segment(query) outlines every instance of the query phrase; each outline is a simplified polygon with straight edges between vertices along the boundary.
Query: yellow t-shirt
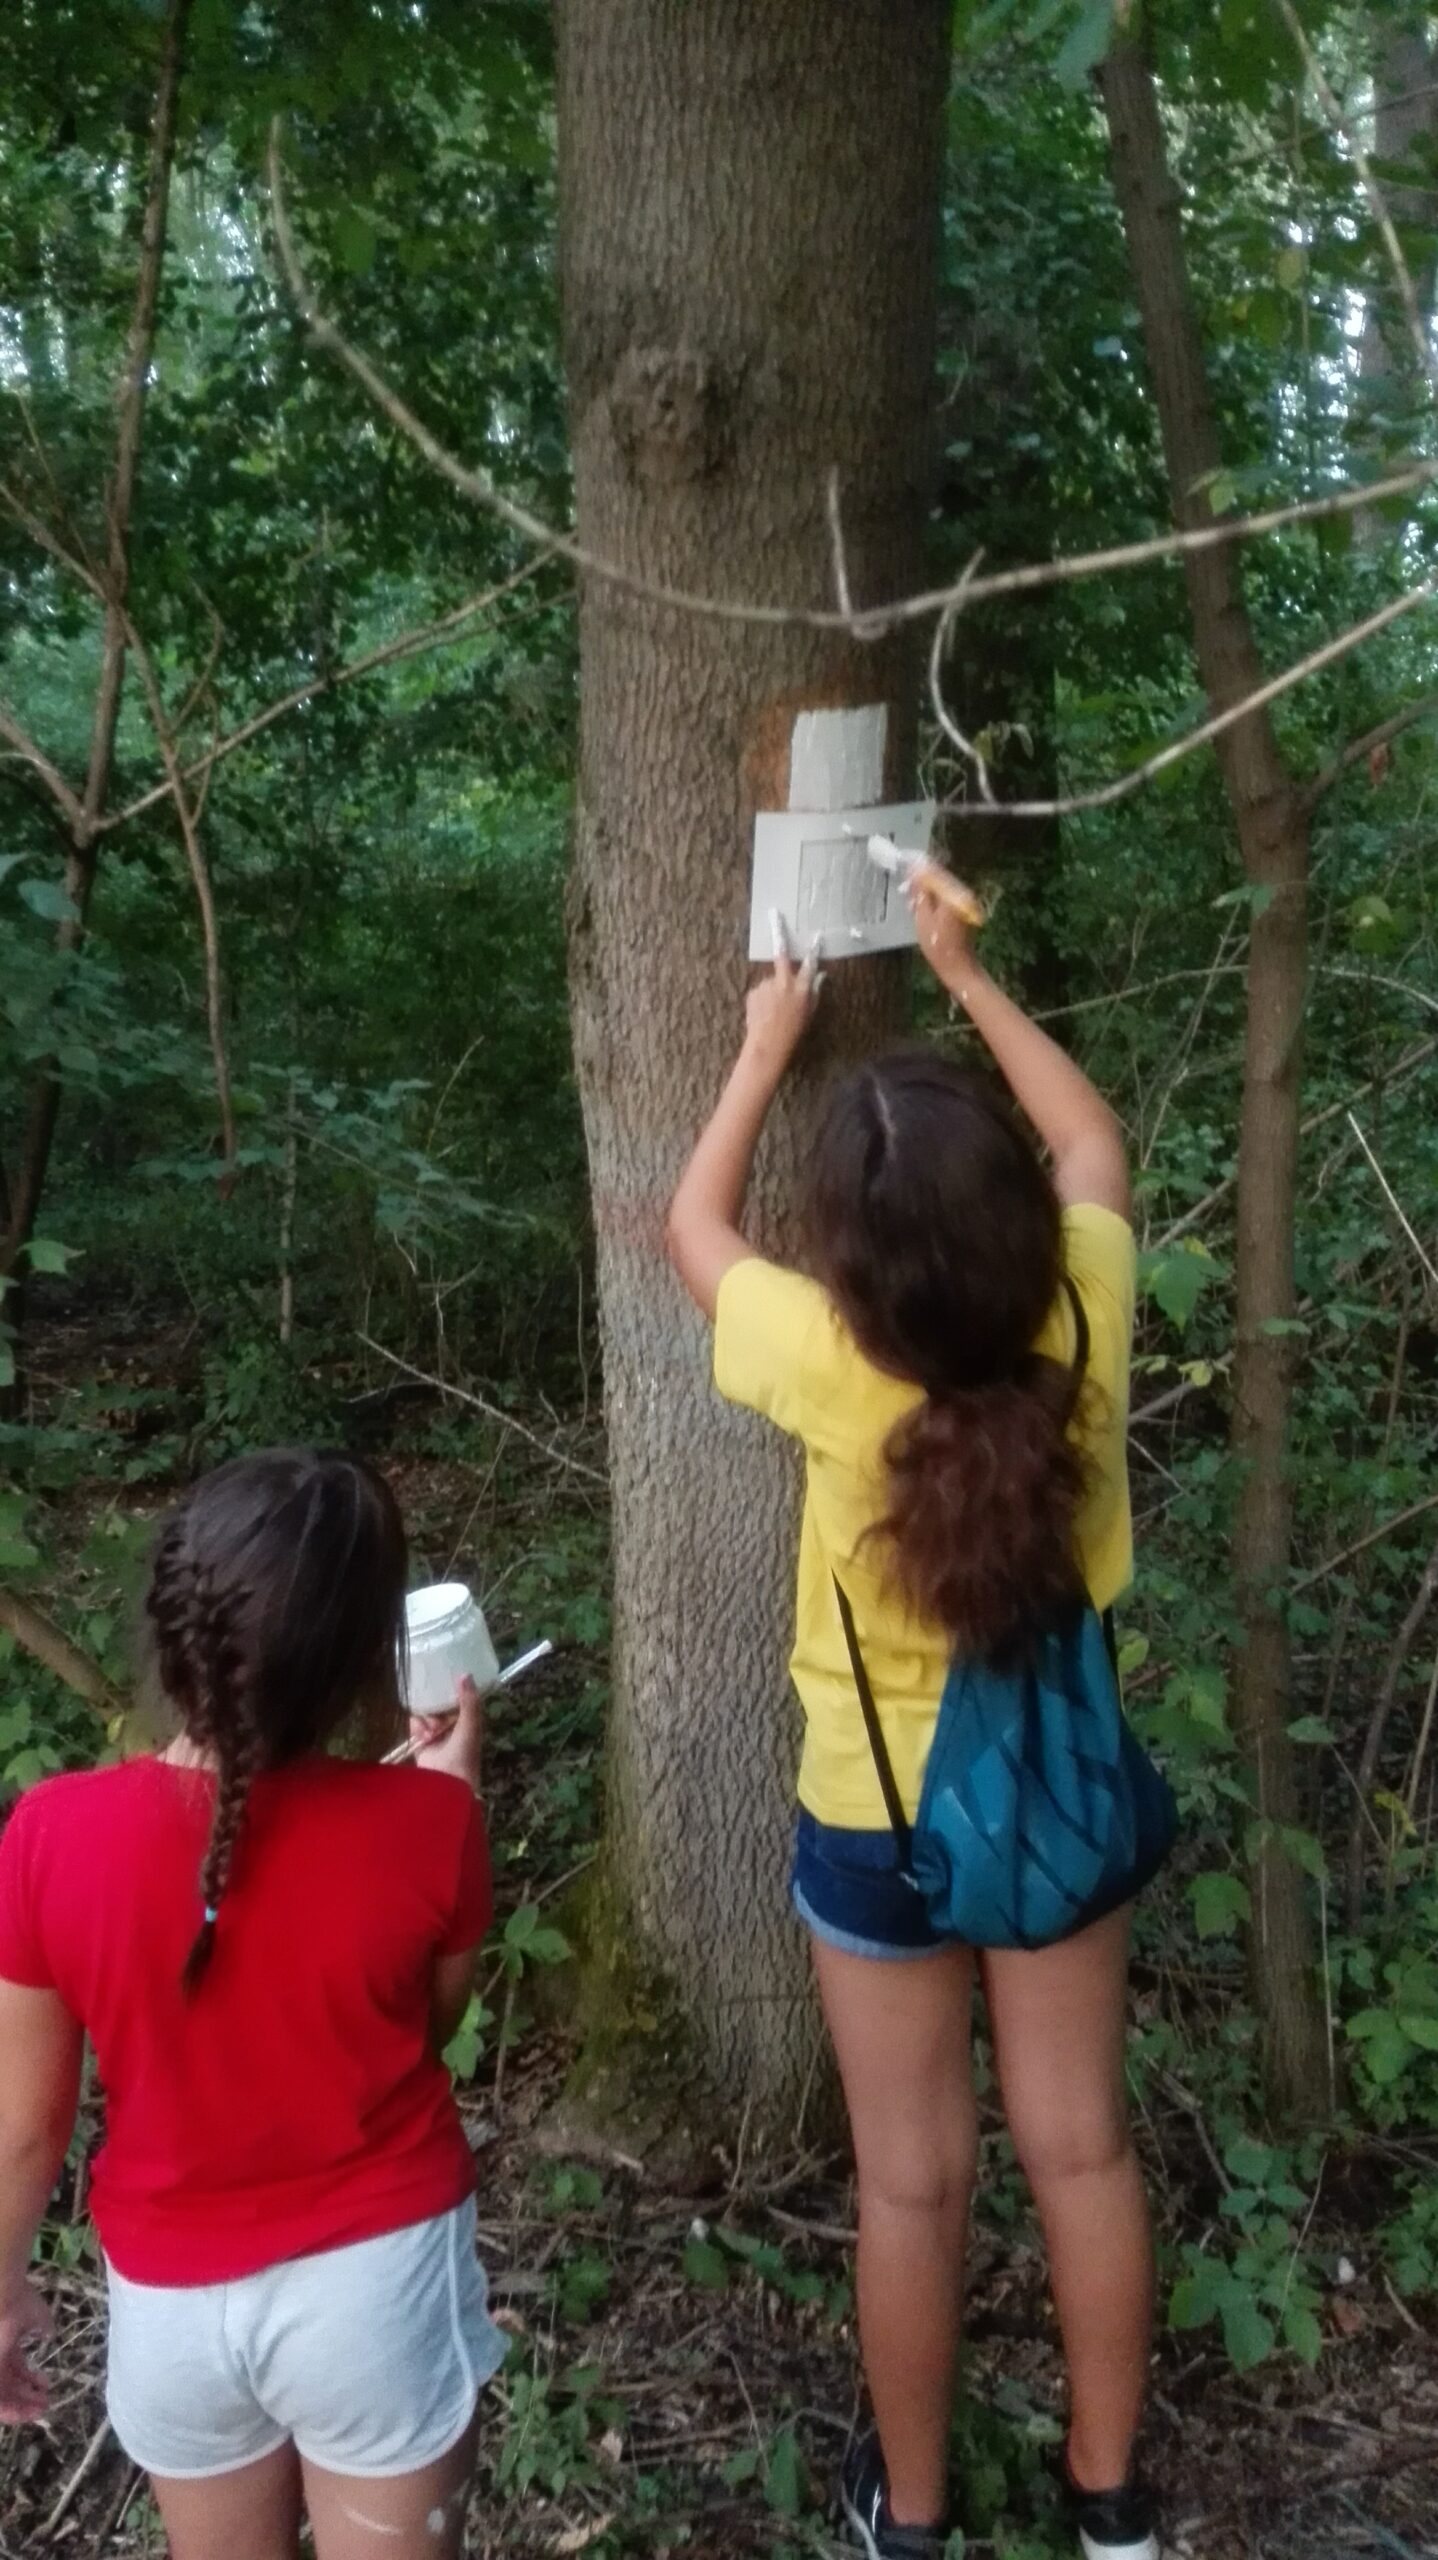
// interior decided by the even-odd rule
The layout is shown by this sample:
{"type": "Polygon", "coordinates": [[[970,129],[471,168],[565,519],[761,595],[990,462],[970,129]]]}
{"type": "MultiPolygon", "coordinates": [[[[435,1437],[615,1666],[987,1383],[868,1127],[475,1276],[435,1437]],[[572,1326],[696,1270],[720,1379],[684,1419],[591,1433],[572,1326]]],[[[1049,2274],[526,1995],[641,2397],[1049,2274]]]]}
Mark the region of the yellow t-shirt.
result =
{"type": "MultiPolygon", "coordinates": [[[[881,1829],[888,1823],[851,1671],[833,1587],[836,1571],[849,1599],[905,1810],[914,1815],[951,1655],[946,1630],[915,1617],[886,1585],[883,1543],[865,1535],[890,1507],[883,1447],[893,1426],[920,1401],[920,1390],[880,1371],[863,1355],[823,1289],[814,1281],[754,1257],[731,1266],[719,1289],[714,1354],[715,1381],[724,1398],[762,1414],[804,1445],[806,1491],[799,1557],[795,1643],[790,1668],[807,1719],[798,1795],[820,1822],[844,1828],[881,1829]]],[[[1107,1609],[1132,1578],[1132,1539],[1126,1461],[1128,1383],[1135,1286],[1135,1248],[1131,1228],[1115,1212],[1087,1203],[1063,1211],[1064,1259],[1090,1324],[1089,1395],[1084,1427],[1093,1475],[1076,1524],[1079,1559],[1093,1604],[1107,1609]]],[[[1074,1317],[1062,1292],[1035,1347],[1068,1364],[1075,1357],[1074,1317]]]]}

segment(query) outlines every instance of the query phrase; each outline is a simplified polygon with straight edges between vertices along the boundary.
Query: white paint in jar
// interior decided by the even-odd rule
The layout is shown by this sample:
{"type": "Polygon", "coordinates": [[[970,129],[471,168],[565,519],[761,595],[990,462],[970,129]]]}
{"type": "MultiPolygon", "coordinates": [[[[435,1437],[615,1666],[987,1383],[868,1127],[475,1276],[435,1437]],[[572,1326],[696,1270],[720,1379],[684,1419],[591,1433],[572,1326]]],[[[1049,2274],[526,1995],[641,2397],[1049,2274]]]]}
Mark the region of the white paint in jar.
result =
{"type": "Polygon", "coordinates": [[[460,1681],[468,1676],[482,1692],[496,1681],[500,1667],[481,1609],[466,1584],[447,1582],[410,1593],[405,1603],[407,1660],[401,1663],[401,1692],[409,1713],[420,1715],[443,1714],[455,1706],[460,1681]]]}

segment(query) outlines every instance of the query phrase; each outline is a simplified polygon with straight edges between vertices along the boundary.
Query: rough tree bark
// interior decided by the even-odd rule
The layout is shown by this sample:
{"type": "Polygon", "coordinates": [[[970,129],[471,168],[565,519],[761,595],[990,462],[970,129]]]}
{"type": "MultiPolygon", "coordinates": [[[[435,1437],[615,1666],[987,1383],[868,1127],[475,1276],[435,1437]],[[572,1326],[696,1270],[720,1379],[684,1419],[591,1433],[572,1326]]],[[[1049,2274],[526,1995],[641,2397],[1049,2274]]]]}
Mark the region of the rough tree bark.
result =
{"type": "MultiPolygon", "coordinates": [[[[1236,1722],[1253,1773],[1260,1830],[1252,1859],[1251,1975],[1263,2029],[1266,2087],[1275,2109],[1301,2115],[1321,2113],[1328,2100],[1326,2049],[1302,1875],[1277,1835],[1299,1821],[1298,1792],[1290,1722],[1290,1654],[1282,1597],[1290,1566],[1292,1510],[1286,1447],[1292,1380],[1291,1341],[1270,1327],[1293,1316],[1295,1226],[1300,1128],[1300,1062],[1306,975],[1308,832],[1305,798],[1288,771],[1266,713],[1235,722],[1216,749],[1254,902],[1247,989],[1246,1036],[1237,1187],[1237,1303],[1233,1443],[1243,1471],[1234,1551],[1244,1627],[1236,1685],[1236,1722]]],[[[1178,190],[1170,170],[1152,66],[1139,34],[1118,39],[1100,71],[1113,169],[1139,301],[1176,523],[1185,528],[1211,520],[1210,488],[1221,457],[1186,261],[1178,190]]],[[[1186,555],[1185,567],[1196,656],[1212,710],[1227,708],[1258,687],[1265,677],[1240,585],[1236,548],[1226,545],[1186,555]]]]}
{"type": "MultiPolygon", "coordinates": [[[[83,940],[94,881],[100,824],[109,790],[127,651],[125,604],[129,575],[130,533],[164,259],[184,42],[191,0],[169,0],[151,126],[137,268],[136,293],[118,394],[114,457],[105,499],[105,578],[108,593],[84,787],[78,799],[63,788],[53,794],[66,813],[68,836],[64,880],[72,911],[56,929],[59,949],[75,950],[83,940]]],[[[0,1249],[0,1281],[9,1280],[6,1319],[18,1335],[22,1319],[19,1259],[32,1236],[48,1170],[63,1092],[63,1077],[54,1059],[38,1065],[28,1100],[0,1249]]]]}
{"type": "MultiPolygon", "coordinates": [[[[916,693],[912,645],[732,626],[680,616],[595,584],[581,598],[581,756],[570,928],[575,1049],[591,1168],[615,1522],[615,1637],[603,1931],[592,1967],[629,1955],[663,1981],[716,2096],[792,2133],[815,2049],[804,1961],[783,1888],[795,1736],[784,1662],[792,1620],[796,1478],[787,1454],[761,1426],[721,1408],[710,1384],[707,1340],[664,1264],[660,1225],[673,1181],[729,1066],[742,1018],[752,812],[788,803],[790,729],[802,708],[884,702],[888,709],[887,791],[912,787],[916,693]]],[[[561,266],[579,534],[595,550],[657,580],[746,599],[833,602],[825,482],[836,465],[855,604],[903,593],[921,565],[949,13],[942,0],[857,0],[818,13],[804,0],[563,0],[560,16],[561,266]]],[[[824,1071],[872,1046],[895,1023],[904,980],[893,962],[833,971],[811,1057],[780,1105],[756,1170],[755,1230],[770,1247],[793,1248],[795,1200],[824,1071]]]]}

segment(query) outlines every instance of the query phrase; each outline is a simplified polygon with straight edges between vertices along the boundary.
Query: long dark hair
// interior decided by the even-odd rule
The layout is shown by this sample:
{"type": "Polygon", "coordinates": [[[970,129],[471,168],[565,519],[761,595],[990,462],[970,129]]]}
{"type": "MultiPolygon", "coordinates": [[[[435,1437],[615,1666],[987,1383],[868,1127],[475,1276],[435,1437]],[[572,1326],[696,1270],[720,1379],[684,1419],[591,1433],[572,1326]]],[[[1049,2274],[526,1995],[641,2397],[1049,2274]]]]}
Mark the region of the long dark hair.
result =
{"type": "Polygon", "coordinates": [[[872,1061],[845,1080],[833,1097],[813,1164],[810,1207],[811,1246],[819,1272],[859,1345],[878,1366],[922,1388],[925,1400],[892,1431],[885,1450],[892,1502],[877,1532],[890,1542],[898,1587],[921,1616],[940,1622],[965,1655],[994,1659],[1055,1620],[1080,1592],[1074,1522],[1087,1471],[1067,1431],[1075,1410],[1077,1374],[1032,1349],[1063,1282],[1060,1211],[1052,1183],[1007,1097],[986,1077],[922,1051],[872,1061]]]}
{"type": "Polygon", "coordinates": [[[203,1915],[183,1970],[184,1989],[193,1992],[212,1958],[217,1920],[254,1777],[325,1744],[357,1709],[374,1737],[398,1720],[398,1650],[403,1638],[407,1558],[404,1528],[393,1494],[373,1468],[340,1453],[279,1449],[233,1460],[201,1479],[163,1524],[156,1544],[145,1606],[158,1681],[190,1741],[212,1756],[217,1770],[213,1821],[198,1880],[203,1915]]]}

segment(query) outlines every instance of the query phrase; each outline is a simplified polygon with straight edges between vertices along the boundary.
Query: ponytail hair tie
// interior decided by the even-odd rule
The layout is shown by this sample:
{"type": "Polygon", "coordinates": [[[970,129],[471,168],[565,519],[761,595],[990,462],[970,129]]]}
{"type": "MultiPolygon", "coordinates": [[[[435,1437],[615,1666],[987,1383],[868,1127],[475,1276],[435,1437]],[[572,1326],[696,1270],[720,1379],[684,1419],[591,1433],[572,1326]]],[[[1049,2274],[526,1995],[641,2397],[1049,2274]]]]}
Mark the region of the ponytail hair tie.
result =
{"type": "Polygon", "coordinates": [[[203,1913],[204,1924],[212,1926],[217,1922],[218,1913],[217,1906],[205,1905],[203,1913]]]}

